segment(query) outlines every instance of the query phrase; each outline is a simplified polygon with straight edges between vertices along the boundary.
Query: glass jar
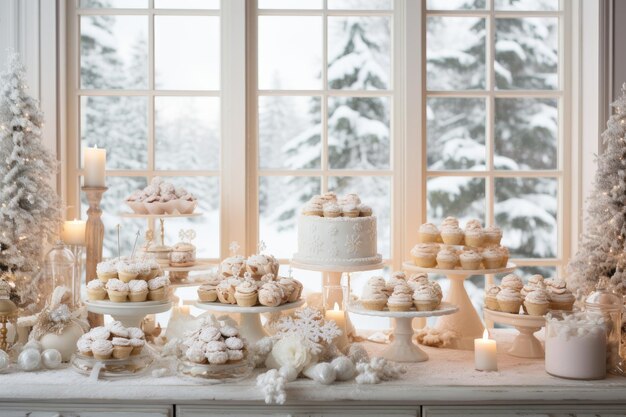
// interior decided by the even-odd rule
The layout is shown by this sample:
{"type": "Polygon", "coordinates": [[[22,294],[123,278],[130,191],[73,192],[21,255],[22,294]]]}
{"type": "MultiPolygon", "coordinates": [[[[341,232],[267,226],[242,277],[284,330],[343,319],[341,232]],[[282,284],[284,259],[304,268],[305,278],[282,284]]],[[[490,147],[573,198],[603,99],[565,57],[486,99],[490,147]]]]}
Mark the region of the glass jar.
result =
{"type": "Polygon", "coordinates": [[[619,355],[621,340],[622,314],[623,306],[622,298],[610,291],[602,284],[585,299],[585,307],[586,311],[599,314],[603,316],[607,327],[607,371],[621,376],[620,366],[620,355],[619,355]]]}
{"type": "Polygon", "coordinates": [[[45,265],[46,273],[47,277],[51,279],[54,288],[61,286],[68,288],[72,292],[71,303],[71,307],[77,306],[80,300],[80,277],[76,277],[76,260],[71,250],[64,245],[62,241],[58,241],[48,253],[46,256],[45,265]]]}
{"type": "Polygon", "coordinates": [[[551,375],[563,378],[588,380],[605,378],[607,370],[607,324],[602,314],[586,312],[550,311],[546,316],[545,357],[545,371],[551,375]]]}

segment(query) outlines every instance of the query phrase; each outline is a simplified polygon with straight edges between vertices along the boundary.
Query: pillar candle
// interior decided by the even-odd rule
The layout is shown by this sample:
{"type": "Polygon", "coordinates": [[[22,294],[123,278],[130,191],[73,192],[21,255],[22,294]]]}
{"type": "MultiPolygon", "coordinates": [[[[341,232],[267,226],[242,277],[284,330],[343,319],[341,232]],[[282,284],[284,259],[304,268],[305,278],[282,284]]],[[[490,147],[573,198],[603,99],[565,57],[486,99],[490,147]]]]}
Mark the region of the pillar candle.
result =
{"type": "Polygon", "coordinates": [[[483,335],[483,339],[474,339],[475,365],[475,369],[481,371],[497,371],[497,350],[496,341],[489,339],[489,334],[485,328],[483,335]]]}
{"type": "Polygon", "coordinates": [[[338,349],[342,349],[348,345],[349,341],[348,342],[345,311],[341,310],[336,302],[333,310],[327,310],[325,314],[325,320],[332,320],[336,322],[338,327],[342,332],[342,334],[333,340],[338,349]]]}
{"type": "Polygon", "coordinates": [[[64,222],[63,230],[61,235],[62,239],[66,244],[70,245],[85,246],[85,239],[86,221],[80,220],[69,221],[64,222]]]}
{"type": "Polygon", "coordinates": [[[98,149],[97,146],[93,148],[86,148],[84,155],[84,187],[105,187],[106,149],[98,149]]]}

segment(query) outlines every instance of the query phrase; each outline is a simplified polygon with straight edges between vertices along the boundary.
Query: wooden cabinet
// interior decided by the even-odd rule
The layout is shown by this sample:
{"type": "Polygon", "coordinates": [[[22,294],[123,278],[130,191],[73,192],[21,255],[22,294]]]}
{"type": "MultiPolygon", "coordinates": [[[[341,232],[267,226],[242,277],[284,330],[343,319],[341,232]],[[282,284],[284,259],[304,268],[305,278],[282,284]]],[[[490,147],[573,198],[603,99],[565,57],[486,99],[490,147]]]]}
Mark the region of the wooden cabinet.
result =
{"type": "Polygon", "coordinates": [[[491,416],[498,417],[626,417],[626,405],[619,406],[603,405],[590,406],[588,405],[539,405],[535,406],[527,405],[493,405],[473,406],[424,406],[422,409],[422,417],[487,417],[491,416]]]}
{"type": "Polygon", "coordinates": [[[378,406],[340,405],[328,405],[314,404],[310,405],[278,406],[255,405],[243,406],[233,403],[229,405],[214,406],[194,405],[182,405],[176,407],[176,417],[388,417],[420,417],[419,407],[413,406],[378,406]]]}
{"type": "Polygon", "coordinates": [[[0,403],[0,416],[5,417],[174,417],[173,406],[168,405],[158,406],[151,406],[131,404],[126,405],[120,404],[75,404],[53,403],[0,403]]]}

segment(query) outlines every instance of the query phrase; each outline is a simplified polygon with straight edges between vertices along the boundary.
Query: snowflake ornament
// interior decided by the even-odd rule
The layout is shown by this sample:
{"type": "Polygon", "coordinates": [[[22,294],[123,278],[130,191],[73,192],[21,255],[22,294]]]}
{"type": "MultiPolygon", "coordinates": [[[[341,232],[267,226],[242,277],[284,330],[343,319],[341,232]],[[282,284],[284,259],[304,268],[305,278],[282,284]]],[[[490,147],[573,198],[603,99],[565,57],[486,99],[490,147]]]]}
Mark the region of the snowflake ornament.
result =
{"type": "Polygon", "coordinates": [[[294,313],[295,318],[290,316],[282,318],[275,324],[276,336],[278,337],[295,334],[301,337],[307,345],[311,352],[317,355],[321,353],[324,348],[324,343],[330,345],[334,339],[342,334],[342,332],[334,321],[327,321],[320,310],[308,307],[294,313]]]}
{"type": "Polygon", "coordinates": [[[240,248],[240,246],[237,241],[234,241],[230,243],[229,247],[230,253],[231,251],[231,256],[236,256],[240,248]]]}

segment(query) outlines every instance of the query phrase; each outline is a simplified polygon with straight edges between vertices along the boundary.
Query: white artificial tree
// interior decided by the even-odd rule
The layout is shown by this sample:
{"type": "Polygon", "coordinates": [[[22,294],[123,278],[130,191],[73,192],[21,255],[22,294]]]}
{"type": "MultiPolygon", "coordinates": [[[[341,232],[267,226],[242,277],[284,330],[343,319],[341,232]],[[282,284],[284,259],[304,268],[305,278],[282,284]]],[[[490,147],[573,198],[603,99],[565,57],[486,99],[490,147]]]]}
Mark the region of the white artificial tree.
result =
{"type": "Polygon", "coordinates": [[[604,150],[598,157],[594,188],[588,200],[586,231],[582,238],[580,249],[570,263],[568,284],[581,297],[594,290],[599,280],[603,277],[609,278],[610,288],[620,294],[626,294],[626,254],[625,250],[626,230],[626,84],[623,84],[621,96],[612,105],[615,111],[607,123],[607,128],[602,134],[604,150]]]}
{"type": "Polygon", "coordinates": [[[42,275],[42,264],[46,240],[58,233],[60,221],[60,201],[50,181],[55,178],[57,170],[57,161],[42,141],[43,115],[36,100],[26,93],[25,70],[17,54],[11,54],[6,72],[1,76],[0,80],[0,273],[9,272],[16,276],[15,285],[20,303],[24,305],[31,305],[39,300],[38,284],[42,275]]]}

